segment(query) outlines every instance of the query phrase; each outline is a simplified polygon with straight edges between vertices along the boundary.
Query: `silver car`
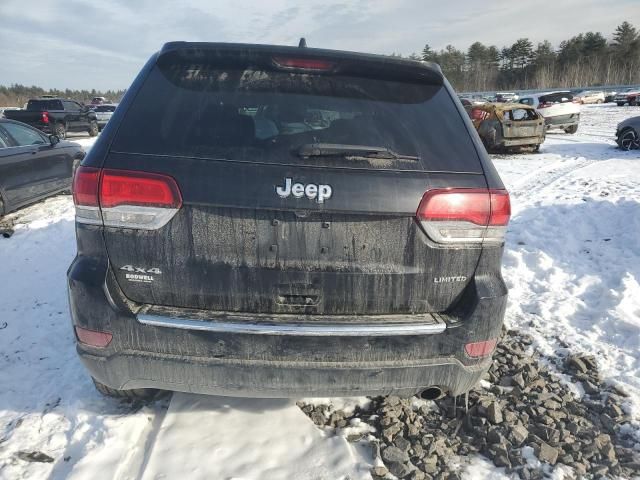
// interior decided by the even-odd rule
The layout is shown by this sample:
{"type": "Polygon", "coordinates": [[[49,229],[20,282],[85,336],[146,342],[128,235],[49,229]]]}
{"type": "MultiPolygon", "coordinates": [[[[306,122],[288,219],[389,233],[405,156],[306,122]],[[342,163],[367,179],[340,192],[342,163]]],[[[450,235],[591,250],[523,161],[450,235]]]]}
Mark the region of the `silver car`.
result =
{"type": "Polygon", "coordinates": [[[624,150],[640,149],[640,116],[636,116],[627,119],[619,124],[616,131],[617,143],[620,148],[624,150]]]}
{"type": "Polygon", "coordinates": [[[98,126],[100,130],[106,125],[115,111],[118,104],[102,104],[95,106],[94,111],[96,115],[98,126]]]}

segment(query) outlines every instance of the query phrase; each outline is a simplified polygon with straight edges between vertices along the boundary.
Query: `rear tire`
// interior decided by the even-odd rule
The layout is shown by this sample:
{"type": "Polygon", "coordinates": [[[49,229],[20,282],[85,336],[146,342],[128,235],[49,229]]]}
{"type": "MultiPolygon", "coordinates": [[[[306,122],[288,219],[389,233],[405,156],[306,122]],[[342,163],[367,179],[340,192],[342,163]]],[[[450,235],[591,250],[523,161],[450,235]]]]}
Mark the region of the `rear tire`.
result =
{"type": "Polygon", "coordinates": [[[579,125],[573,125],[564,129],[565,133],[570,134],[574,134],[577,132],[578,126],[579,125]]]}
{"type": "Polygon", "coordinates": [[[622,102],[616,102],[618,107],[624,106],[624,103],[622,102]]]}
{"type": "Polygon", "coordinates": [[[64,124],[62,123],[57,123],[55,126],[55,134],[60,140],[64,140],[66,137],[66,128],[64,124]]]}
{"type": "Polygon", "coordinates": [[[143,400],[148,401],[156,399],[162,395],[162,391],[155,389],[142,389],[120,390],[111,388],[103,384],[92,377],[95,387],[99,393],[105,396],[113,398],[135,400],[143,400]]]}
{"type": "Polygon", "coordinates": [[[97,122],[94,120],[90,122],[88,132],[90,137],[94,137],[98,135],[99,131],[99,128],[97,122]]]}
{"type": "Polygon", "coordinates": [[[631,100],[630,99],[629,104],[631,106],[636,106],[638,105],[638,101],[637,98],[635,98],[631,100]]]}

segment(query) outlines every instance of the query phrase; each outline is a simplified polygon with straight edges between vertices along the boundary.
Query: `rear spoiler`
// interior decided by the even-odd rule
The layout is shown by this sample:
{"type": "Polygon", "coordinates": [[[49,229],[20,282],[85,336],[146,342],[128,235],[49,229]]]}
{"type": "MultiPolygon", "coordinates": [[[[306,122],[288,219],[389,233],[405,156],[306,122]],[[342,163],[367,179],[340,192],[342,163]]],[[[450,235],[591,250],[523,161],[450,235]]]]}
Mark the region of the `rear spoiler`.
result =
{"type": "Polygon", "coordinates": [[[431,62],[425,62],[389,56],[334,50],[299,47],[250,44],[194,42],[169,42],[162,47],[157,58],[158,63],[205,63],[214,62],[221,65],[252,66],[272,70],[281,67],[274,59],[290,58],[298,60],[331,62],[334,66],[329,73],[405,81],[416,81],[439,85],[445,82],[440,66],[431,62]]]}

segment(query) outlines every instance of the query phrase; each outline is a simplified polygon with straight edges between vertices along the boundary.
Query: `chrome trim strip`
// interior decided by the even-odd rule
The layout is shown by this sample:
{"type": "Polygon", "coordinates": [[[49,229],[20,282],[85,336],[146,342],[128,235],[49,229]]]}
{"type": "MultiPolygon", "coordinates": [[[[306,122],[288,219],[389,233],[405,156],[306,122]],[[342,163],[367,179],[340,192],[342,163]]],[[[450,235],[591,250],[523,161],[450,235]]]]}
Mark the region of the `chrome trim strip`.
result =
{"type": "Polygon", "coordinates": [[[296,323],[280,324],[266,323],[206,321],[149,314],[137,314],[137,320],[144,325],[210,332],[267,335],[306,336],[386,336],[409,335],[425,335],[441,333],[446,329],[446,324],[442,322],[436,322],[429,324],[357,324],[353,325],[339,324],[306,324],[296,323]]]}

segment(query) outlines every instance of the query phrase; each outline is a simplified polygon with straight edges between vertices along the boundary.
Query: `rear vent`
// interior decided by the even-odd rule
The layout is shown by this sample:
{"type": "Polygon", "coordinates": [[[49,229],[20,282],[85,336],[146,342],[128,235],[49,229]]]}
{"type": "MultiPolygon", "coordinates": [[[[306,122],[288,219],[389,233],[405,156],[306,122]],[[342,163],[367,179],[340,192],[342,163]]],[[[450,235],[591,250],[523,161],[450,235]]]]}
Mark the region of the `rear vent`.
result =
{"type": "Polygon", "coordinates": [[[172,177],[155,173],[109,169],[99,169],[81,166],[77,170],[74,178],[73,191],[76,208],[76,222],[81,223],[127,228],[151,230],[161,228],[175,215],[182,205],[182,197],[176,182],[172,177]]]}
{"type": "Polygon", "coordinates": [[[437,243],[498,243],[503,241],[510,215],[510,201],[508,192],[504,190],[472,189],[434,189],[425,193],[416,214],[417,219],[429,237],[437,243]]]}

